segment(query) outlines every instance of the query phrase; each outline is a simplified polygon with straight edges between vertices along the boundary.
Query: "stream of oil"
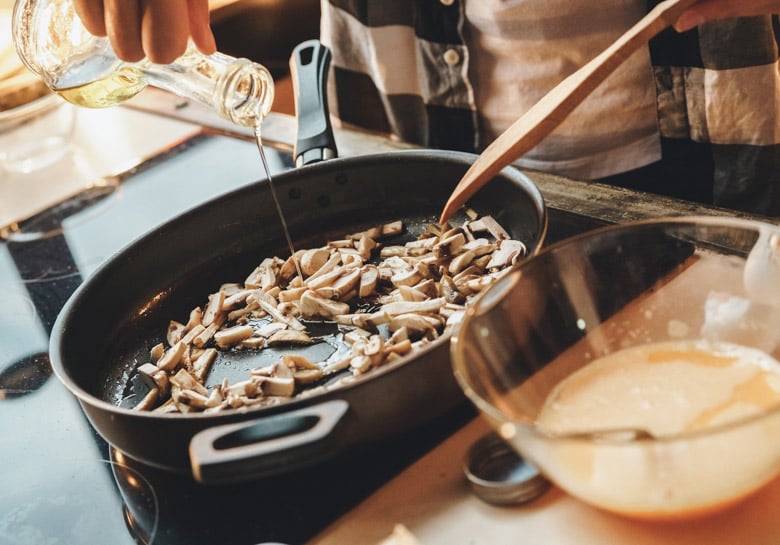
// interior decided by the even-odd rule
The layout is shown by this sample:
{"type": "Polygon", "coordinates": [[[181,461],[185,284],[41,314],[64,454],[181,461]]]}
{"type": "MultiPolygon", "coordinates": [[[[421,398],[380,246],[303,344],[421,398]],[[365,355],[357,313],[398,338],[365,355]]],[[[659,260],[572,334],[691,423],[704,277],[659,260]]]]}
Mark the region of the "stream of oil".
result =
{"type": "Polygon", "coordinates": [[[259,126],[255,131],[255,136],[257,145],[264,169],[267,177],[268,183],[275,207],[280,220],[290,253],[296,268],[297,274],[302,282],[303,277],[299,263],[295,256],[295,250],[286,220],[275,190],[275,188],[262,143],[262,138],[259,126]]]}

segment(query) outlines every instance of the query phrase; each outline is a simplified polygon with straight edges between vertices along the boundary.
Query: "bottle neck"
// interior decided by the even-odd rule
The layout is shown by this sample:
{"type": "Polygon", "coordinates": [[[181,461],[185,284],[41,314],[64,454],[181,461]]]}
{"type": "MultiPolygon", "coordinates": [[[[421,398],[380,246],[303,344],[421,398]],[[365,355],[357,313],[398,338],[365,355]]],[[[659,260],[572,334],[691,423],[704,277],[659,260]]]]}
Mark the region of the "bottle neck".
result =
{"type": "Polygon", "coordinates": [[[159,65],[144,61],[138,64],[147,83],[200,103],[216,111],[227,120],[243,126],[258,127],[269,111],[274,99],[274,82],[266,67],[243,58],[235,58],[219,53],[205,56],[191,46],[185,54],[171,64],[159,65]]]}

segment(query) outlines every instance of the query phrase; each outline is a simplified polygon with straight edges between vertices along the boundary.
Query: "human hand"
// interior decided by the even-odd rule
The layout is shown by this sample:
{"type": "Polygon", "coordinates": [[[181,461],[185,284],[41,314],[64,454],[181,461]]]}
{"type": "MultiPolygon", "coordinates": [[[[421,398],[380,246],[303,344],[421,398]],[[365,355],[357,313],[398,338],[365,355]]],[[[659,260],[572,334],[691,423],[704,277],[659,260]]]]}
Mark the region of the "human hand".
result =
{"type": "Polygon", "coordinates": [[[720,19],[775,14],[780,13],[780,0],[700,0],[682,14],[674,24],[674,28],[680,33],[706,22],[720,19]]]}
{"type": "Polygon", "coordinates": [[[96,36],[107,36],[118,57],[124,60],[134,62],[146,58],[155,63],[168,64],[183,54],[191,37],[196,47],[205,54],[213,53],[216,49],[215,40],[209,25],[209,15],[208,0],[74,0],[76,10],[87,30],[96,36]]]}

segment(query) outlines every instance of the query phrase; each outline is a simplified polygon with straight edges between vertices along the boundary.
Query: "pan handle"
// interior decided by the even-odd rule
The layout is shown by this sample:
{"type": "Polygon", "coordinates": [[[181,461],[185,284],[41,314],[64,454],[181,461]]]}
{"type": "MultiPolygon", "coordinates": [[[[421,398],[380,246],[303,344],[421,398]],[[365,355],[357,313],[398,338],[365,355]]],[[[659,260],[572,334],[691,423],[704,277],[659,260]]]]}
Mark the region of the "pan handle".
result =
{"type": "Polygon", "coordinates": [[[190,442],[190,460],[194,478],[201,483],[223,483],[268,476],[280,473],[280,468],[287,470],[303,467],[331,456],[336,453],[334,430],[348,411],[348,403],[343,400],[332,400],[297,410],[259,418],[249,421],[213,427],[201,431],[194,435],[190,442]]]}
{"type": "Polygon", "coordinates": [[[297,167],[337,157],[337,149],[330,121],[327,94],[327,80],[331,57],[330,50],[319,41],[315,39],[306,41],[296,46],[291,55],[290,62],[295,108],[297,119],[297,134],[294,153],[295,163],[297,167]]]}

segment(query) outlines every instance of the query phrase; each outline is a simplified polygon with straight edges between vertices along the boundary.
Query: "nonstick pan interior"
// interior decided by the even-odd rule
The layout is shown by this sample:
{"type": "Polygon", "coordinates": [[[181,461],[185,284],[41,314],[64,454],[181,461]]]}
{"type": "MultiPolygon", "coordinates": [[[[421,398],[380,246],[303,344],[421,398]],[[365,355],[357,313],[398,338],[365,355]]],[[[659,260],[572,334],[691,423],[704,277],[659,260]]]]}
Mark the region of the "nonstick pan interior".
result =
{"type": "MultiPolygon", "coordinates": [[[[65,382],[80,392],[116,406],[120,402],[135,368],[148,360],[149,349],[163,339],[169,320],[185,321],[192,307],[203,305],[206,296],[225,282],[241,282],[264,257],[290,255],[266,182],[237,190],[188,212],[133,243],[98,270],[71,299],[61,320],[66,326],[56,338],[65,382]]],[[[411,240],[436,219],[443,203],[474,157],[454,152],[411,151],[328,161],[276,176],[274,181],[296,248],[314,248],[330,240],[382,223],[402,219],[406,227],[405,240],[411,240]]],[[[473,198],[469,206],[481,215],[492,215],[514,238],[525,242],[532,253],[539,249],[547,227],[543,200],[534,185],[518,171],[509,170],[473,198]]],[[[211,382],[258,365],[258,358],[272,358],[255,354],[237,356],[227,353],[214,366],[211,382]]],[[[313,350],[330,350],[328,344],[313,350]]],[[[458,224],[464,218],[456,217],[452,223],[458,224]]]]}

